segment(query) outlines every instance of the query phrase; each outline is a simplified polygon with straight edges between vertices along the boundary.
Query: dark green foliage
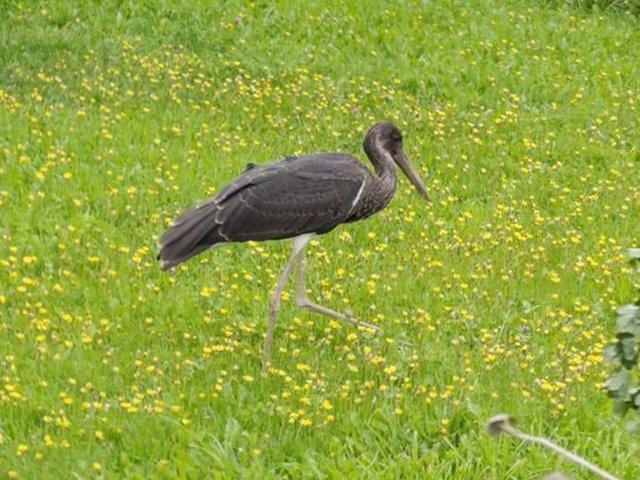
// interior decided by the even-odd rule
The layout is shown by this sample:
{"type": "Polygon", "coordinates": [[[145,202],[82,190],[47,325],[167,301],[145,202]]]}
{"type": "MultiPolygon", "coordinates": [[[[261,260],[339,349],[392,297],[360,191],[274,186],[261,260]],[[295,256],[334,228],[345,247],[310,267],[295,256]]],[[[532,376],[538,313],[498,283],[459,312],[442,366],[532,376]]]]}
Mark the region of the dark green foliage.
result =
{"type": "MultiPolygon", "coordinates": [[[[614,411],[622,415],[630,410],[634,410],[640,415],[640,382],[638,382],[638,356],[640,349],[640,299],[636,303],[623,306],[617,309],[616,333],[617,341],[607,346],[604,353],[605,360],[615,366],[615,370],[607,380],[605,384],[605,388],[614,401],[614,411]]],[[[629,257],[634,264],[640,263],[640,249],[634,248],[629,250],[629,257]]],[[[628,425],[634,429],[638,429],[639,424],[631,421],[628,425]]]]}
{"type": "Polygon", "coordinates": [[[552,0],[551,3],[565,5],[575,8],[581,8],[590,11],[603,12],[607,12],[611,11],[615,12],[631,14],[636,16],[640,15],[640,0],[552,0]]]}

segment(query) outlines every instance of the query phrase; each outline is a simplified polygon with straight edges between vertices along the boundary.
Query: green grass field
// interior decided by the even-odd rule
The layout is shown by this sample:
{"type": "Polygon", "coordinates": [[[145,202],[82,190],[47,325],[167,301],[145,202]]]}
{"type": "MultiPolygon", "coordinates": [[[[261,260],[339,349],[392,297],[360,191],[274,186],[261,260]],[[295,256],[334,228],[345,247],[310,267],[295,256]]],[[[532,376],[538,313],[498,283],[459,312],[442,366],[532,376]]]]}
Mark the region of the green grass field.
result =
{"type": "Polygon", "coordinates": [[[640,478],[640,444],[612,414],[602,384],[609,370],[602,360],[602,347],[614,337],[613,308],[636,298],[624,251],[639,241],[640,21],[628,13],[605,10],[601,13],[553,2],[458,0],[443,2],[201,2],[55,1],[26,2],[0,1],[0,478],[46,479],[301,478],[533,479],[558,468],[575,479],[592,477],[538,448],[485,435],[486,419],[503,411],[517,416],[524,430],[548,436],[625,479],[640,478]],[[307,152],[344,151],[365,159],[360,146],[366,129],[381,118],[397,123],[405,135],[405,150],[427,184],[434,201],[426,205],[403,177],[391,207],[377,216],[317,238],[308,248],[308,285],[313,299],[384,328],[378,336],[298,310],[290,295],[284,295],[268,378],[260,378],[260,360],[269,296],[291,247],[288,242],[237,245],[206,253],[167,274],[158,270],[155,241],[176,214],[216,191],[251,163],[307,152]]]}

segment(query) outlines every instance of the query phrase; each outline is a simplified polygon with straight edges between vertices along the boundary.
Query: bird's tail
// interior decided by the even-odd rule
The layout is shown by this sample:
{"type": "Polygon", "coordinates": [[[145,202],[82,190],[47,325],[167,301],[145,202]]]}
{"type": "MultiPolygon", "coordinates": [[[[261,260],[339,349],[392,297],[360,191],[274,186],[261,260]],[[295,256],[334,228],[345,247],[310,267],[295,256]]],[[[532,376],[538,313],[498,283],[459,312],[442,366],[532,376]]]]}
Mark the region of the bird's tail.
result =
{"type": "Polygon", "coordinates": [[[167,270],[183,262],[207,249],[217,243],[226,241],[218,232],[219,226],[215,219],[218,206],[213,202],[208,202],[185,212],[177,218],[159,240],[158,245],[160,249],[157,258],[161,263],[161,270],[167,270]]]}

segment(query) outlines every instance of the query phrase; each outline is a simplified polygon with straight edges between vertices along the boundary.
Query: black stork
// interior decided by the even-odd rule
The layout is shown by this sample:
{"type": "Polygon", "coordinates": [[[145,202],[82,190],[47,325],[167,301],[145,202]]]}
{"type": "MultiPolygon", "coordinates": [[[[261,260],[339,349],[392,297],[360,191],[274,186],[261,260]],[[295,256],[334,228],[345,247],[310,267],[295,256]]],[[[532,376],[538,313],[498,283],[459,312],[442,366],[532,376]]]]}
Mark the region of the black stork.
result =
{"type": "Polygon", "coordinates": [[[214,196],[179,216],[159,240],[159,259],[163,270],[169,269],[215,245],[235,242],[258,241],[293,238],[293,250],[280,276],[270,301],[268,326],[262,356],[262,373],[266,373],[281,295],[291,270],[296,262],[298,266],[297,293],[296,300],[299,307],[345,321],[355,326],[378,330],[376,326],[355,320],[349,316],[316,304],[308,298],[304,280],[304,248],[314,234],[325,234],[341,224],[362,220],[385,208],[393,197],[397,181],[394,164],[398,165],[425,199],[429,200],[427,190],[411,166],[403,150],[401,132],[394,124],[381,122],[371,127],[365,135],[363,148],[374,168],[373,173],[352,156],[340,153],[325,153],[306,155],[298,158],[292,157],[262,165],[249,164],[243,173],[214,196]]]}

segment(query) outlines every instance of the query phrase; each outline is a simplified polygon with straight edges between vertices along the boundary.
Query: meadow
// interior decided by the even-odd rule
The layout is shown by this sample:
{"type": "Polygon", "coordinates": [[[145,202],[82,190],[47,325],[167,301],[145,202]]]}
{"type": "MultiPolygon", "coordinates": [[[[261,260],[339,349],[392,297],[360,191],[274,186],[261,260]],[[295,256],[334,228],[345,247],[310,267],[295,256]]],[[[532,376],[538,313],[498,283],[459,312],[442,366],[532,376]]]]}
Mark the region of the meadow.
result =
{"type": "Polygon", "coordinates": [[[557,468],[576,479],[591,477],[542,449],[486,436],[483,425],[496,412],[516,415],[523,429],[552,438],[624,479],[640,478],[640,438],[627,433],[601,386],[609,371],[601,350],[613,337],[615,307],[635,299],[636,292],[624,252],[639,239],[640,33],[638,17],[623,11],[581,9],[577,2],[467,1],[240,2],[18,1],[0,1],[0,300],[0,478],[45,479],[306,478],[536,479],[557,468]],[[268,376],[259,375],[269,296],[291,248],[288,242],[236,245],[205,253],[171,272],[161,272],[155,259],[157,238],[179,212],[212,194],[246,166],[306,152],[343,151],[366,160],[360,146],[367,127],[382,119],[395,122],[405,134],[405,150],[427,185],[434,202],[426,204],[403,177],[391,206],[368,221],[341,227],[309,244],[307,283],[313,300],[383,327],[377,335],[296,309],[292,282],[283,298],[268,376]]]}

